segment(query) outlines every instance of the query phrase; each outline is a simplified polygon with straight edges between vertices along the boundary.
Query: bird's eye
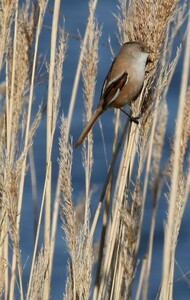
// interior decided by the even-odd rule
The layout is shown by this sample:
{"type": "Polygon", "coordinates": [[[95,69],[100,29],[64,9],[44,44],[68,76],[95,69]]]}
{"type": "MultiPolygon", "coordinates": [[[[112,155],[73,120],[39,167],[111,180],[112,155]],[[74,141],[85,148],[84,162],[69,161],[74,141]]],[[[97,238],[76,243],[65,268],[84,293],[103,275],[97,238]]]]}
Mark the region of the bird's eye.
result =
{"type": "Polygon", "coordinates": [[[143,52],[145,51],[144,47],[140,47],[140,51],[143,52]]]}

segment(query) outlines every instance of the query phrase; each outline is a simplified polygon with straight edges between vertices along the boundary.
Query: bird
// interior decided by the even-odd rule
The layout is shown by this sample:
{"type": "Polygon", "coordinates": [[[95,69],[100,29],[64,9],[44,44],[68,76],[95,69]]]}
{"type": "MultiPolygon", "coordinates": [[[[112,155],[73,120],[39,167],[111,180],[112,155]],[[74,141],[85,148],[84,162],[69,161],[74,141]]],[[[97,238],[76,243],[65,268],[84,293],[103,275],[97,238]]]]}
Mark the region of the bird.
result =
{"type": "Polygon", "coordinates": [[[91,117],[89,121],[83,130],[75,146],[76,147],[82,144],[87,135],[101,114],[105,112],[109,108],[117,108],[122,110],[122,107],[136,100],[140,94],[144,83],[145,74],[145,70],[148,59],[148,57],[151,52],[149,48],[142,42],[136,41],[131,41],[123,44],[118,54],[113,61],[110,68],[108,73],[105,79],[102,87],[100,99],[97,108],[91,117]]]}

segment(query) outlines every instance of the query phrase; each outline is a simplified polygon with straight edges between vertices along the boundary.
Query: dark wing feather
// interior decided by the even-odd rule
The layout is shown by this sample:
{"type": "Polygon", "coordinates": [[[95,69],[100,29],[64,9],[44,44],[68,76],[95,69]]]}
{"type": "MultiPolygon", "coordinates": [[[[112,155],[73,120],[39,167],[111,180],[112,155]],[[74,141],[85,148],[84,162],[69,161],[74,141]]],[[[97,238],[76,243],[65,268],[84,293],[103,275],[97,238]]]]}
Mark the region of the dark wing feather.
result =
{"type": "Polygon", "coordinates": [[[101,98],[102,98],[106,88],[108,87],[106,86],[108,81],[109,81],[109,77],[112,72],[112,71],[116,58],[115,58],[112,63],[108,73],[104,81],[102,88],[101,94],[101,98]]]}
{"type": "Polygon", "coordinates": [[[103,92],[102,97],[104,100],[104,108],[110,107],[109,106],[109,104],[112,103],[119,94],[122,89],[126,84],[128,80],[128,73],[126,72],[124,72],[121,76],[114,81],[107,87],[106,86],[104,87],[103,85],[103,92]]]}

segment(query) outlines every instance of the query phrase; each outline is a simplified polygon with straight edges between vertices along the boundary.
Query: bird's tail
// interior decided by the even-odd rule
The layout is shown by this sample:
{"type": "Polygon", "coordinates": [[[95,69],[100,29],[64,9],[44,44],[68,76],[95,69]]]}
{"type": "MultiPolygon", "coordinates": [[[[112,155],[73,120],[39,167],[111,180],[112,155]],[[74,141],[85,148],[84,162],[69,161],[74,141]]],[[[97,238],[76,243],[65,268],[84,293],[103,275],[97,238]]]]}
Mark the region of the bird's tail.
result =
{"type": "Polygon", "coordinates": [[[85,138],[87,136],[89,132],[92,128],[94,124],[98,118],[103,112],[103,110],[102,106],[98,106],[97,110],[94,113],[86,126],[83,130],[75,146],[75,147],[79,147],[77,146],[81,145],[85,138]]]}

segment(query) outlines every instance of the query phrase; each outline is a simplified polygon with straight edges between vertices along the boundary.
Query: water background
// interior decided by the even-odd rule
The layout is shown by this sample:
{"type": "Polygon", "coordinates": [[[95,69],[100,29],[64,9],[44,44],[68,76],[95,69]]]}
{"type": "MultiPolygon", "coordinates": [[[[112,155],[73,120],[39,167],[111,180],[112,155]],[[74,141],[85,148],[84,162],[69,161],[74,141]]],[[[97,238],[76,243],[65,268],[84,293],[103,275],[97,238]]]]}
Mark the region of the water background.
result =
{"type": "MultiPolygon", "coordinates": [[[[112,14],[117,12],[117,6],[118,2],[113,0],[100,1],[97,7],[96,14],[99,24],[102,25],[102,35],[100,41],[99,58],[100,56],[95,98],[95,108],[98,102],[103,81],[109,68],[111,61],[111,57],[108,45],[108,37],[110,36],[113,49],[116,54],[120,47],[116,37],[117,29],[116,21],[112,14]]],[[[30,185],[30,176],[28,173],[25,184],[24,203],[21,221],[21,238],[22,260],[25,267],[23,272],[25,289],[27,285],[33,249],[33,240],[31,239],[33,228],[33,209],[30,185]]],[[[150,290],[149,299],[155,299],[158,292],[161,276],[161,270],[163,246],[163,228],[166,217],[166,212],[167,206],[166,199],[163,195],[159,203],[154,243],[154,247],[152,269],[150,280],[150,290]]],[[[61,4],[61,11],[60,24],[63,24],[64,19],[66,31],[74,35],[78,36],[78,29],[82,37],[84,35],[88,14],[88,1],[82,0],[64,0],[61,4]]],[[[61,221],[59,220],[57,233],[51,294],[51,299],[62,299],[66,276],[66,265],[68,257],[61,227],[61,221]]],[[[64,67],[64,75],[61,100],[61,113],[67,114],[76,69],[80,50],[80,42],[74,38],[69,38],[67,55],[64,67]]],[[[98,124],[93,128],[94,138],[94,162],[92,178],[92,186],[95,191],[92,204],[92,214],[96,207],[107,173],[107,166],[105,160],[101,138],[100,130],[98,124]]],[[[167,161],[170,153],[169,147],[175,126],[175,120],[178,104],[178,97],[180,88],[182,59],[180,59],[177,70],[173,79],[167,100],[169,109],[169,121],[167,129],[162,162],[163,166],[167,161]]],[[[45,117],[38,130],[34,145],[34,150],[37,176],[38,202],[39,208],[42,195],[45,173],[46,122],[45,117]]],[[[176,255],[177,263],[184,273],[189,272],[190,268],[190,242],[189,235],[190,221],[189,214],[190,206],[188,202],[186,209],[180,232],[176,255]]],[[[74,199],[76,202],[83,198],[84,192],[84,172],[82,168],[81,157],[81,152],[78,148],[74,153],[73,176],[74,199]]],[[[146,255],[152,207],[150,198],[146,204],[145,213],[139,259],[138,274],[140,269],[143,256],[146,255]]],[[[75,111],[71,131],[74,141],[76,141],[83,126],[81,118],[83,110],[82,83],[80,82],[75,111]]],[[[111,157],[112,142],[113,134],[113,111],[109,110],[101,118],[105,135],[105,140],[108,162],[109,164],[111,157]]],[[[189,283],[183,277],[176,265],[176,271],[174,291],[174,299],[190,299],[190,294],[189,283]]],[[[56,186],[58,167],[57,159],[59,154],[58,147],[58,142],[60,121],[60,117],[57,126],[53,151],[53,200],[56,186]]],[[[47,28],[43,28],[40,46],[40,52],[45,53],[48,60],[51,32],[47,28]]],[[[47,96],[47,86],[44,82],[38,89],[37,97],[35,100],[34,109],[36,111],[41,100],[47,96]]],[[[49,10],[47,10],[44,24],[51,27],[53,1],[49,1],[49,10]]],[[[135,288],[138,282],[135,281],[135,288]]]]}

